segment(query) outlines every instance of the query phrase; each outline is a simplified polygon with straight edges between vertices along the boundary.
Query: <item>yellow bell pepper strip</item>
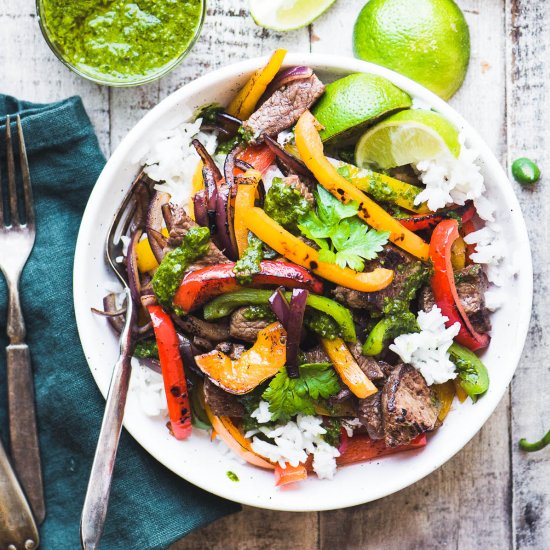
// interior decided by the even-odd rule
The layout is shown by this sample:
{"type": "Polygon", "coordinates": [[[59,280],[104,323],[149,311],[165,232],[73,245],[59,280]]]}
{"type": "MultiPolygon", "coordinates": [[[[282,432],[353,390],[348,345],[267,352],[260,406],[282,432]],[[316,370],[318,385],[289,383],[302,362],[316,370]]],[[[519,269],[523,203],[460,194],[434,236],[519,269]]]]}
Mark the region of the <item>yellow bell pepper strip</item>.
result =
{"type": "Polygon", "coordinates": [[[451,247],[451,263],[454,270],[460,270],[464,268],[466,264],[466,244],[463,238],[459,236],[453,243],[451,247]]]}
{"type": "Polygon", "coordinates": [[[306,244],[286,230],[266,214],[262,209],[255,207],[248,211],[246,219],[248,229],[254,233],[257,237],[280,254],[295,263],[312,271],[324,279],[351,289],[366,292],[374,292],[387,287],[393,279],[394,271],[382,268],[378,268],[370,272],[357,272],[347,268],[342,268],[335,264],[320,261],[318,251],[306,244]]]}
{"type": "Polygon", "coordinates": [[[238,360],[233,360],[223,352],[215,350],[195,357],[197,366],[220,387],[230,393],[240,395],[251,391],[266,379],[272,377],[286,364],[286,343],[287,337],[286,332],[280,323],[276,322],[269,325],[259,332],[255,344],[241,355],[238,360]]]}
{"type": "Polygon", "coordinates": [[[450,410],[455,394],[455,386],[453,380],[450,380],[442,384],[436,384],[432,387],[441,406],[438,416],[438,420],[443,423],[450,410]]]}
{"type": "MultiPolygon", "coordinates": [[[[203,164],[202,160],[199,160],[195,171],[193,175],[192,182],[192,187],[191,196],[193,197],[197,192],[201,191],[204,187],[204,180],[202,172],[204,164],[203,164]]],[[[193,206],[193,202],[191,200],[190,205],[189,214],[192,219],[195,220],[194,210],[193,206]]]]}
{"type": "Polygon", "coordinates": [[[361,369],[357,363],[343,340],[339,338],[333,340],[321,339],[322,344],[335,369],[338,373],[342,381],[351,391],[357,397],[363,399],[379,391],[361,369]]]}
{"type": "Polygon", "coordinates": [[[427,214],[431,212],[425,203],[418,205],[414,204],[416,197],[423,189],[387,175],[378,173],[367,169],[361,169],[356,166],[338,160],[334,164],[338,172],[348,180],[356,187],[373,197],[374,200],[385,202],[390,202],[407,210],[420,214],[427,214]]]}
{"type": "Polygon", "coordinates": [[[249,231],[245,221],[248,211],[253,208],[259,181],[261,177],[261,172],[250,170],[244,174],[244,177],[239,179],[237,185],[237,192],[235,200],[234,227],[235,236],[239,254],[239,259],[243,254],[248,246],[248,235],[249,231]]]}
{"type": "Polygon", "coordinates": [[[229,417],[223,416],[216,416],[208,405],[204,403],[204,409],[212,425],[214,434],[218,437],[237,454],[250,464],[267,469],[274,469],[274,465],[253,451],[250,440],[244,437],[244,436],[229,417]]]}
{"type": "Polygon", "coordinates": [[[264,67],[257,70],[250,78],[232,101],[225,112],[242,120],[247,120],[254,111],[259,100],[281,67],[285,56],[287,52],[285,49],[277,49],[272,55],[269,61],[264,67]]]}
{"type": "MultiPolygon", "coordinates": [[[[137,243],[136,247],[137,265],[140,272],[145,273],[156,269],[159,265],[151,249],[149,242],[146,237],[137,243]]],[[[163,236],[168,237],[169,235],[168,230],[164,227],[161,231],[163,236]]]]}
{"type": "Polygon", "coordinates": [[[456,395],[460,403],[464,403],[468,397],[468,395],[465,390],[461,387],[460,379],[456,378],[453,381],[456,395]]]}
{"type": "Polygon", "coordinates": [[[389,239],[398,246],[413,255],[425,261],[429,259],[429,245],[418,236],[404,227],[381,207],[342,176],[338,172],[324,154],[323,145],[316,126],[317,122],[310,112],[306,111],[300,118],[295,128],[295,141],[303,161],[314,175],[321,185],[342,202],[347,203],[353,200],[359,203],[358,216],[371,226],[380,231],[390,231],[389,239]]]}

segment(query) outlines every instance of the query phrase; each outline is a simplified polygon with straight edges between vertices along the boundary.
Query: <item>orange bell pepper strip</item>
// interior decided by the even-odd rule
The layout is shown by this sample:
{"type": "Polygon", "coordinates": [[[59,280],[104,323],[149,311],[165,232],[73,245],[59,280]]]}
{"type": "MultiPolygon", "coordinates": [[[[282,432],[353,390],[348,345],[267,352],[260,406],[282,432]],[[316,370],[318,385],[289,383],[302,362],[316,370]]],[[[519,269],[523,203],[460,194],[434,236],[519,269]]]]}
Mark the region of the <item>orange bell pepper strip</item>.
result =
{"type": "Polygon", "coordinates": [[[245,221],[248,211],[253,208],[259,181],[261,177],[261,172],[249,170],[244,174],[243,179],[239,180],[237,186],[237,191],[234,208],[234,231],[238,249],[240,258],[248,246],[248,235],[249,231],[245,221]]]}
{"type": "Polygon", "coordinates": [[[282,255],[296,264],[311,270],[316,274],[325,279],[348,288],[364,292],[372,292],[380,290],[388,286],[393,279],[393,271],[379,267],[371,272],[357,272],[347,268],[342,268],[335,264],[320,261],[318,251],[306,244],[286,230],[266,214],[264,210],[254,207],[248,211],[246,219],[248,229],[254,233],[258,238],[282,255]]]}
{"type": "Polygon", "coordinates": [[[421,434],[409,443],[395,447],[386,447],[384,440],[373,440],[364,434],[358,434],[348,439],[346,448],[336,460],[338,466],[342,466],[346,465],[359,463],[404,451],[414,450],[426,446],[427,442],[426,434],[421,434]]]}
{"type": "Polygon", "coordinates": [[[433,385],[433,389],[437,398],[439,401],[441,406],[440,411],[438,415],[438,420],[442,423],[450,411],[455,395],[455,386],[453,380],[450,380],[442,384],[437,384],[433,385]]]}
{"type": "Polygon", "coordinates": [[[339,338],[331,340],[322,338],[321,342],[325,350],[335,369],[338,373],[342,381],[351,391],[356,396],[362,399],[374,394],[378,391],[372,382],[361,369],[357,363],[343,340],[339,338]]]}
{"type": "Polygon", "coordinates": [[[287,463],[284,468],[277,463],[275,466],[275,486],[281,486],[297,482],[302,480],[307,479],[307,469],[302,463],[295,467],[287,463]]]}
{"type": "Polygon", "coordinates": [[[255,453],[252,449],[251,442],[242,434],[229,417],[223,416],[216,416],[208,405],[203,401],[204,409],[210,421],[217,436],[238,455],[247,462],[256,466],[267,469],[274,469],[274,465],[266,459],[255,453]]]}
{"type": "Polygon", "coordinates": [[[341,176],[324,154],[323,145],[317,127],[317,121],[310,112],[306,111],[300,118],[295,128],[295,140],[302,160],[314,175],[321,185],[342,202],[347,203],[353,200],[359,204],[358,216],[371,226],[378,230],[390,232],[390,240],[398,246],[413,255],[425,261],[429,259],[429,245],[418,236],[404,227],[381,207],[351,183],[341,176]]]}
{"type": "Polygon", "coordinates": [[[255,71],[243,87],[231,102],[227,109],[227,113],[242,120],[247,120],[254,111],[259,100],[281,67],[287,51],[284,49],[277,49],[272,55],[267,64],[263,67],[255,71]]]}
{"type": "Polygon", "coordinates": [[[238,395],[250,392],[262,382],[278,373],[285,364],[286,360],[286,345],[287,335],[281,323],[275,322],[262,329],[258,334],[255,344],[241,355],[238,360],[233,360],[223,352],[215,350],[195,357],[197,366],[215,383],[227,392],[238,395]]]}
{"type": "Polygon", "coordinates": [[[468,395],[460,383],[460,379],[456,377],[453,381],[454,386],[456,394],[457,397],[460,403],[464,403],[468,397],[468,395]]]}
{"type": "Polygon", "coordinates": [[[191,416],[191,410],[183,364],[179,348],[179,340],[170,316],[159,305],[152,305],[148,307],[158,347],[160,362],[172,432],[177,440],[188,438],[192,431],[191,416]]]}

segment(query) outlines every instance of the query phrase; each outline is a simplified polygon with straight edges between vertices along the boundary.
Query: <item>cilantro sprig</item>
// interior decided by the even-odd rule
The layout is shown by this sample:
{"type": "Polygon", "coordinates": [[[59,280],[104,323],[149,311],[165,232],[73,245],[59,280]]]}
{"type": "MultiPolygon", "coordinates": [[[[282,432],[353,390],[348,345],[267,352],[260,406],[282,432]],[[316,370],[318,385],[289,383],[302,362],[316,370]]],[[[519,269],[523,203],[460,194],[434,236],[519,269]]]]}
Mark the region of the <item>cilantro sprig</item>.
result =
{"type": "Polygon", "coordinates": [[[267,388],[262,394],[262,398],[268,402],[273,421],[281,419],[285,421],[297,414],[311,415],[315,414],[315,402],[321,398],[326,399],[340,390],[340,385],[336,373],[332,367],[331,363],[311,363],[300,365],[300,378],[289,378],[285,368],[281,369],[276,376],[272,379],[267,388]]]}
{"type": "Polygon", "coordinates": [[[335,263],[343,268],[347,266],[357,271],[364,271],[365,261],[374,259],[383,250],[383,246],[388,242],[389,232],[382,232],[371,229],[357,217],[358,204],[355,200],[344,204],[334,197],[321,186],[318,186],[315,195],[317,206],[317,212],[310,210],[298,226],[300,230],[306,237],[315,241],[320,248],[319,259],[324,262],[335,263]]]}

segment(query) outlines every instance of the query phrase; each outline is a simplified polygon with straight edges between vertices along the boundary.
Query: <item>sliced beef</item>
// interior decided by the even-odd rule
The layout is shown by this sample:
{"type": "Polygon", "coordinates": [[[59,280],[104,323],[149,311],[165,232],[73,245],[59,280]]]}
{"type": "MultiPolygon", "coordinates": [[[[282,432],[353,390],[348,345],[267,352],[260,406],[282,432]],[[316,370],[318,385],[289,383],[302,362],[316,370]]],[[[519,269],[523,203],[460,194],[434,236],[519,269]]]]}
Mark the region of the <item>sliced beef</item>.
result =
{"type": "Polygon", "coordinates": [[[271,323],[271,321],[263,319],[253,320],[248,320],[243,316],[247,308],[243,307],[236,310],[231,316],[229,332],[232,337],[249,342],[255,342],[259,332],[271,323]]]}
{"type": "Polygon", "coordinates": [[[314,197],[308,185],[301,180],[297,175],[291,175],[282,179],[282,183],[287,186],[297,190],[312,206],[315,201],[314,197]]]}
{"type": "MultiPolygon", "coordinates": [[[[486,308],[484,294],[487,288],[488,284],[487,276],[479,264],[473,264],[455,272],[455,280],[457,292],[465,312],[476,331],[480,333],[485,333],[491,330],[490,317],[490,311],[486,308]]],[[[432,291],[430,287],[426,285],[422,290],[419,296],[419,308],[425,311],[430,311],[435,304],[435,299],[432,291]]]]}
{"type": "Polygon", "coordinates": [[[350,346],[350,350],[356,361],[361,369],[370,380],[376,385],[383,384],[389,373],[392,367],[383,361],[378,361],[370,356],[362,355],[362,348],[361,343],[357,342],[350,346]]]}
{"type": "Polygon", "coordinates": [[[222,342],[217,345],[215,349],[222,352],[227,355],[233,360],[238,360],[246,349],[244,345],[232,342],[226,341],[228,342],[222,342]]]}
{"type": "Polygon", "coordinates": [[[375,440],[384,439],[384,426],[382,412],[381,400],[382,392],[378,390],[378,392],[364,399],[358,399],[357,417],[366,428],[368,434],[371,439],[375,440]]]}
{"type": "Polygon", "coordinates": [[[214,322],[208,322],[194,316],[190,315],[183,317],[172,316],[174,321],[178,327],[188,334],[192,335],[215,342],[219,342],[224,340],[228,340],[230,336],[229,331],[229,326],[226,321],[214,322]]]}
{"type": "Polygon", "coordinates": [[[341,286],[337,286],[332,292],[335,299],[345,305],[352,308],[367,309],[373,311],[382,311],[386,298],[393,299],[399,297],[405,289],[409,279],[418,275],[426,269],[422,262],[417,260],[411,255],[392,245],[386,245],[383,251],[376,260],[369,262],[365,268],[365,271],[370,271],[378,267],[382,267],[394,270],[394,278],[391,284],[383,290],[367,293],[354,290],[341,286]]]}
{"type": "Polygon", "coordinates": [[[436,424],[439,411],[435,399],[420,372],[410,365],[399,364],[391,373],[383,388],[381,398],[382,415],[384,426],[384,438],[387,446],[394,447],[408,443],[422,433],[433,430],[436,424]]]}
{"type": "Polygon", "coordinates": [[[389,170],[389,175],[394,178],[412,185],[418,186],[422,186],[422,183],[419,178],[414,168],[410,165],[405,165],[400,167],[396,167],[389,170]]]}
{"type": "Polygon", "coordinates": [[[323,349],[321,345],[316,345],[316,346],[307,351],[303,352],[303,363],[317,363],[330,362],[330,360],[324,349],[323,349]]]}
{"type": "Polygon", "coordinates": [[[313,74],[310,78],[291,82],[275,91],[250,117],[243,125],[244,129],[252,133],[255,142],[261,142],[263,134],[272,137],[276,137],[278,133],[293,126],[304,112],[311,107],[324,91],[324,84],[313,74]]]}
{"type": "MultiPolygon", "coordinates": [[[[169,229],[168,248],[171,250],[181,245],[184,237],[190,228],[198,226],[198,224],[187,215],[183,208],[170,204],[171,222],[169,229]]],[[[208,250],[205,255],[190,266],[189,271],[193,271],[211,265],[223,264],[229,262],[228,258],[220,251],[212,241],[210,241],[208,250]]]]}
{"type": "Polygon", "coordinates": [[[236,396],[228,393],[214,384],[208,377],[204,377],[204,394],[206,403],[216,416],[243,417],[245,414],[245,409],[236,396]]]}

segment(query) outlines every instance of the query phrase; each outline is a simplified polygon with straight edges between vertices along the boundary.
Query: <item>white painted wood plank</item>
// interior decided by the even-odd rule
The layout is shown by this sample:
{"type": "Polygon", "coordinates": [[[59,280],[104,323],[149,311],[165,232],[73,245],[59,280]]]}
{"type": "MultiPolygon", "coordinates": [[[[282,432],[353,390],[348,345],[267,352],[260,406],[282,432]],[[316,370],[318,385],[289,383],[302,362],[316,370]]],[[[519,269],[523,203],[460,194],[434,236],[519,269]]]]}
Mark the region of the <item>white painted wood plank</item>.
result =
{"type": "MultiPolygon", "coordinates": [[[[506,548],[510,546],[510,466],[508,452],[508,410],[509,400],[508,395],[479,435],[458,455],[440,470],[409,489],[380,501],[350,510],[321,513],[320,548],[374,549],[390,547],[434,549],[442,547],[472,548],[472,541],[476,541],[475,547],[506,548]],[[492,521],[480,521],[480,512],[491,516],[492,521]]],[[[470,28],[472,44],[471,62],[465,84],[451,102],[481,133],[498,157],[505,160],[505,76],[504,1],[463,0],[458,2],[465,13],[470,28]]],[[[312,26],[312,52],[352,54],[352,30],[358,12],[365,1],[357,0],[338,3],[312,26]]]]}
{"type": "Polygon", "coordinates": [[[534,263],[534,299],[530,331],[519,368],[512,384],[512,444],[511,448],[513,479],[513,523],[515,548],[537,550],[550,547],[550,448],[530,455],[518,449],[517,442],[522,436],[535,441],[550,428],[550,417],[548,405],[548,389],[550,385],[550,370],[548,364],[550,352],[550,319],[548,315],[550,304],[550,250],[548,244],[550,233],[548,178],[550,167],[550,135],[548,131],[548,114],[550,110],[550,96],[547,91],[550,84],[550,68],[548,64],[548,53],[550,49],[550,3],[546,1],[506,0],[508,44],[508,162],[525,155],[538,162],[544,177],[533,189],[526,189],[514,183],[528,227],[534,263]]]}
{"type": "Polygon", "coordinates": [[[0,0],[0,92],[35,102],[47,102],[63,99],[74,94],[82,96],[88,113],[94,125],[104,152],[109,153],[109,130],[108,93],[107,89],[86,81],[72,72],[60,63],[43,40],[36,17],[34,0],[0,0]]]}

